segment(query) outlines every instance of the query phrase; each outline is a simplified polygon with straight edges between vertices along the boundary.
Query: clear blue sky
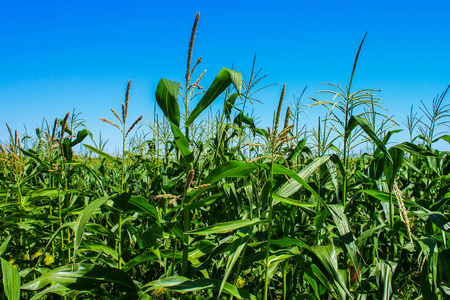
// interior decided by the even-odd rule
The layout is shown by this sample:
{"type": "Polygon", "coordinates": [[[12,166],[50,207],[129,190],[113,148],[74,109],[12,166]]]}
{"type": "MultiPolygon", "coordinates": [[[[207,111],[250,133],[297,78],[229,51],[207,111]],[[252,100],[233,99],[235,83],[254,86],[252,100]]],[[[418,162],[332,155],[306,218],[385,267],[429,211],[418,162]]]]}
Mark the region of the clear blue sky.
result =
{"type": "MultiPolygon", "coordinates": [[[[62,117],[75,108],[97,139],[100,129],[104,138],[110,139],[108,150],[113,152],[120,139],[116,130],[98,120],[99,116],[113,119],[110,108],[120,111],[128,79],[132,79],[129,118],[134,119],[141,115],[153,119],[154,93],[160,77],[183,82],[189,38],[195,14],[201,13],[194,49],[194,58],[204,57],[198,71],[209,70],[202,84],[207,87],[222,67],[231,67],[249,73],[254,53],[257,52],[257,67],[269,76],[264,80],[264,84],[279,83],[259,93],[259,97],[265,104],[255,104],[255,115],[264,120],[271,120],[283,83],[287,84],[286,101],[290,101],[308,85],[304,100],[311,96],[329,99],[315,92],[325,88],[320,82],[331,82],[342,86],[348,83],[354,57],[364,33],[368,31],[355,76],[354,90],[365,88],[381,89],[381,103],[401,126],[412,104],[418,109],[421,100],[430,105],[433,98],[444,91],[450,81],[450,42],[450,1],[166,1],[37,1],[1,0],[0,5],[0,140],[5,141],[8,137],[5,122],[23,134],[25,125],[31,133],[40,125],[44,117],[52,123],[55,117],[62,117]]],[[[310,119],[304,118],[309,127],[316,125],[318,115],[324,114],[324,110],[319,107],[308,109],[310,119]]],[[[449,104],[450,94],[445,101],[449,104]]]]}

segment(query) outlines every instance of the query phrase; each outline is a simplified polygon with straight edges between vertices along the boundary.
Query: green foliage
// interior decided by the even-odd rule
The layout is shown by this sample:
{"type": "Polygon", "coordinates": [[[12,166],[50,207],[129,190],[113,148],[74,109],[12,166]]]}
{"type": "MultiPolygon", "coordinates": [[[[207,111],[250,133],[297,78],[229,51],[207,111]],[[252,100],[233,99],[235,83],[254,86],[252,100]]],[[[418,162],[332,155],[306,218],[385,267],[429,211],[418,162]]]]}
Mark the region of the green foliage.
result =
{"type": "Polygon", "coordinates": [[[127,135],[141,119],[126,127],[129,83],[121,117],[112,109],[118,124],[102,119],[121,130],[123,146],[121,153],[112,155],[105,152],[102,140],[92,146],[83,141],[91,135],[77,114],[70,114],[36,130],[36,138],[22,138],[8,127],[11,138],[0,147],[0,253],[2,272],[1,299],[367,299],[445,299],[450,297],[449,203],[450,199],[450,152],[432,149],[435,140],[450,142],[450,136],[442,131],[447,112],[443,94],[435,100],[433,110],[422,109],[426,118],[422,121],[416,116],[408,121],[411,140],[392,145],[388,142],[399,130],[386,131],[392,121],[375,110],[379,100],[368,94],[374,90],[350,91],[362,43],[359,47],[348,86],[331,93],[334,101],[317,101],[329,109],[327,120],[319,119],[318,128],[307,131],[299,128],[299,109],[287,110],[284,126],[280,120],[284,86],[272,128],[260,128],[256,119],[244,107],[257,100],[255,88],[260,81],[253,62],[251,75],[242,80],[241,73],[223,68],[206,91],[194,94],[204,73],[192,84],[189,79],[200,60],[191,68],[192,39],[185,85],[162,78],[155,93],[156,101],[163,114],[132,137],[127,135]],[[200,118],[222,96],[223,111],[200,118]],[[369,144],[367,151],[355,154],[355,145],[369,144]],[[200,99],[191,112],[189,105],[197,95],[200,99]],[[180,112],[178,99],[182,99],[186,112],[180,112]],[[82,153],[73,148],[83,142],[82,153]],[[383,117],[382,122],[375,122],[375,115],[383,117]],[[413,126],[421,126],[418,133],[413,126]]]}

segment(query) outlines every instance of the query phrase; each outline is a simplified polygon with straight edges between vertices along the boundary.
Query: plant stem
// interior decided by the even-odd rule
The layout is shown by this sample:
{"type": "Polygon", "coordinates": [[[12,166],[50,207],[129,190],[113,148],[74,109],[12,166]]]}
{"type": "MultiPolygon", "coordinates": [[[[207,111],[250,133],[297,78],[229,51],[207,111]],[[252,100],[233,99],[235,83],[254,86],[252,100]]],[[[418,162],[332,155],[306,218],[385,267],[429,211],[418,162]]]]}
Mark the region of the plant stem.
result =
{"type": "MultiPolygon", "coordinates": [[[[187,270],[188,262],[188,246],[189,236],[185,233],[183,236],[183,245],[182,262],[182,266],[181,275],[184,276],[187,270]]],[[[186,206],[185,205],[184,217],[184,221],[183,229],[184,233],[188,232],[189,231],[190,219],[190,213],[186,206]]]]}
{"type": "Polygon", "coordinates": [[[272,229],[273,209],[273,173],[274,155],[273,146],[272,148],[272,158],[270,172],[270,177],[269,182],[270,186],[270,190],[268,202],[269,206],[269,213],[268,220],[269,224],[267,240],[266,249],[265,277],[264,294],[264,300],[268,300],[268,290],[270,281],[269,278],[269,263],[270,249],[270,245],[272,233],[272,229]]]}
{"type": "MultiPolygon", "coordinates": [[[[121,178],[120,193],[121,195],[124,191],[124,183],[125,171],[126,159],[125,155],[126,139],[126,123],[124,119],[123,123],[123,127],[122,134],[123,132],[122,149],[122,159],[121,174],[121,178]]],[[[120,209],[118,213],[119,214],[119,218],[118,237],[118,268],[121,269],[122,251],[122,217],[120,209]]]]}
{"type": "Polygon", "coordinates": [[[288,265],[287,267],[287,262],[286,262],[283,267],[283,299],[286,300],[287,298],[287,281],[286,279],[287,271],[288,265]]]}

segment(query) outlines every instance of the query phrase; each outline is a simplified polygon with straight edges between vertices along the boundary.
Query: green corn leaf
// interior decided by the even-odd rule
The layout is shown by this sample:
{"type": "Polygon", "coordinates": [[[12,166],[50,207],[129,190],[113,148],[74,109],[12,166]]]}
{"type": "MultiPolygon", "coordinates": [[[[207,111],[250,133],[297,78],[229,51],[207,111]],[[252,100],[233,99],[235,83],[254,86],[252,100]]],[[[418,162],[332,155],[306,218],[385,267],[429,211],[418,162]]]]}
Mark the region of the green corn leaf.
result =
{"type": "Polygon", "coordinates": [[[124,193],[112,198],[111,199],[117,207],[125,213],[132,213],[137,212],[144,215],[149,215],[158,220],[159,220],[159,216],[156,210],[155,206],[151,205],[144,197],[140,196],[132,196],[128,193],[124,193]]]}
{"type": "Polygon", "coordinates": [[[225,68],[223,68],[218,74],[211,85],[202,97],[197,105],[191,113],[185,123],[185,127],[191,125],[201,112],[203,112],[208,106],[212,104],[217,97],[232,83],[239,95],[240,94],[242,82],[242,77],[241,73],[225,68]]]}
{"type": "Polygon", "coordinates": [[[110,238],[115,238],[115,234],[109,230],[105,227],[100,224],[94,223],[87,223],[86,225],[86,229],[84,230],[87,230],[93,233],[95,233],[101,235],[107,236],[110,238]]]}
{"type": "MultiPolygon", "coordinates": [[[[284,203],[300,207],[307,208],[315,207],[318,205],[314,203],[302,202],[298,201],[300,200],[296,200],[288,198],[282,197],[276,194],[273,194],[273,199],[284,203]]],[[[275,201],[272,205],[276,205],[275,201]]]]}
{"type": "Polygon", "coordinates": [[[80,130],[82,131],[77,132],[77,136],[76,139],[71,142],[70,146],[73,147],[83,141],[86,137],[86,136],[90,135],[90,132],[86,129],[80,130]]]}
{"type": "MultiPolygon", "coordinates": [[[[447,219],[442,213],[438,212],[434,212],[428,209],[427,209],[411,200],[404,199],[405,206],[412,206],[417,208],[421,210],[425,216],[426,216],[437,226],[444,231],[450,232],[450,223],[447,219]]],[[[358,192],[362,192],[379,200],[383,202],[389,202],[389,194],[381,191],[373,190],[362,190],[358,192]]]]}
{"type": "Polygon", "coordinates": [[[313,251],[313,249],[304,242],[298,239],[294,238],[286,237],[284,237],[279,239],[273,240],[270,242],[271,246],[276,246],[282,248],[290,247],[295,246],[299,247],[301,249],[306,249],[310,251],[313,251]]]}
{"type": "MultiPolygon", "coordinates": [[[[330,176],[330,182],[334,188],[334,192],[336,196],[337,200],[339,200],[339,196],[338,198],[339,192],[339,188],[340,184],[339,179],[337,168],[337,166],[332,159],[332,156],[330,156],[330,161],[329,159],[326,163],[328,170],[327,170],[330,176]]],[[[342,165],[342,162],[339,163],[342,165]]]]}
{"type": "Polygon", "coordinates": [[[101,190],[103,195],[105,195],[106,194],[104,190],[103,183],[99,176],[93,168],[92,170],[92,166],[87,165],[83,163],[79,163],[81,164],[77,164],[76,167],[80,168],[85,170],[94,176],[97,181],[98,185],[101,190]]]}
{"type": "Polygon", "coordinates": [[[247,234],[244,236],[239,238],[233,242],[231,246],[231,250],[227,261],[226,270],[219,289],[219,293],[218,297],[220,296],[227,282],[227,280],[236,263],[241,256],[242,253],[246,246],[250,236],[247,234]]]}
{"type": "Polygon", "coordinates": [[[118,255],[117,251],[116,251],[110,247],[101,243],[95,242],[85,241],[84,240],[78,248],[78,251],[90,251],[100,253],[104,253],[112,257],[113,259],[118,260],[118,255]]]}
{"type": "Polygon", "coordinates": [[[73,151],[71,146],[71,142],[69,138],[64,138],[61,143],[62,149],[62,153],[66,161],[72,161],[73,155],[73,151]]]}
{"type": "Polygon", "coordinates": [[[442,230],[448,232],[450,232],[450,223],[447,219],[442,213],[438,212],[433,212],[428,215],[428,216],[431,221],[442,230]]]}
{"type": "Polygon", "coordinates": [[[358,124],[355,119],[354,116],[352,116],[349,121],[347,127],[346,126],[344,135],[345,139],[348,139],[351,133],[356,127],[358,124]]]}
{"type": "Polygon", "coordinates": [[[171,81],[163,78],[159,81],[155,95],[156,99],[159,106],[163,112],[167,119],[177,126],[181,125],[180,124],[180,114],[178,102],[177,98],[181,84],[177,82],[171,81]]]}
{"type": "Polygon", "coordinates": [[[3,289],[6,296],[9,300],[20,300],[20,279],[18,271],[13,265],[6,260],[0,257],[1,261],[3,284],[3,289]]]}
{"type": "Polygon", "coordinates": [[[302,151],[305,147],[306,141],[306,139],[301,139],[303,140],[300,140],[292,151],[291,150],[287,159],[289,161],[292,163],[294,163],[298,156],[302,151]]]}
{"type": "MultiPolygon", "coordinates": [[[[398,133],[404,130],[398,129],[400,130],[396,130],[388,131],[383,138],[382,141],[383,144],[386,145],[388,144],[389,140],[392,136],[393,134],[398,133]]],[[[381,151],[378,147],[373,154],[373,156],[377,156],[381,151]]]]}
{"type": "Polygon", "coordinates": [[[89,145],[85,144],[82,145],[87,148],[89,150],[106,159],[112,162],[117,163],[120,165],[122,164],[122,162],[121,160],[110,155],[89,145]]]}
{"type": "Polygon", "coordinates": [[[450,135],[443,135],[441,136],[436,140],[441,139],[442,139],[450,144],[450,135]]]}
{"type": "Polygon", "coordinates": [[[73,290],[81,290],[83,291],[98,288],[103,284],[108,283],[114,283],[114,286],[119,290],[123,292],[135,292],[137,289],[133,281],[128,274],[121,270],[115,268],[96,265],[92,264],[80,263],[81,264],[76,264],[57,268],[45,273],[36,279],[22,286],[21,288],[27,290],[38,290],[50,284],[56,283],[64,286],[69,287],[73,290]]]}
{"type": "MultiPolygon", "coordinates": [[[[133,268],[137,265],[145,262],[152,261],[156,261],[160,259],[156,253],[152,252],[144,252],[144,253],[135,257],[126,263],[122,268],[123,271],[126,272],[133,268]]],[[[170,258],[170,259],[174,258],[178,260],[182,260],[182,253],[178,251],[174,254],[174,250],[160,250],[160,254],[161,258],[170,258]]]]}
{"type": "Polygon", "coordinates": [[[313,273],[320,281],[323,284],[330,290],[333,290],[333,288],[330,282],[329,278],[326,277],[320,269],[319,267],[314,264],[313,264],[310,266],[313,273]]]}
{"type": "Polygon", "coordinates": [[[389,202],[390,196],[388,193],[382,191],[374,190],[361,190],[357,192],[362,192],[379,200],[383,202],[389,202]]]}
{"type": "MultiPolygon", "coordinates": [[[[52,244],[52,243],[56,237],[64,228],[68,227],[72,227],[72,229],[75,225],[75,222],[67,222],[63,224],[63,225],[56,229],[52,236],[50,238],[43,250],[42,252],[45,253],[47,252],[47,248],[48,250],[52,244]]],[[[38,259],[35,265],[35,266],[39,266],[41,262],[44,258],[46,256],[42,255],[38,258],[38,259]]]]}
{"type": "Polygon", "coordinates": [[[321,229],[330,213],[328,210],[322,210],[315,215],[313,220],[313,224],[316,230],[318,231],[321,229]]]}
{"type": "Polygon", "coordinates": [[[239,95],[238,93],[233,93],[235,94],[230,95],[226,101],[225,100],[224,109],[224,113],[228,120],[229,119],[231,118],[231,113],[232,109],[234,106],[236,100],[239,95]]]}
{"type": "Polygon", "coordinates": [[[4,203],[0,203],[0,209],[6,209],[20,206],[20,204],[18,203],[2,202],[4,203]]]}
{"type": "Polygon", "coordinates": [[[409,142],[404,142],[393,146],[393,148],[397,148],[413,155],[420,156],[424,156],[437,157],[435,154],[428,150],[416,145],[409,142]]]}
{"type": "MultiPolygon", "coordinates": [[[[355,242],[355,238],[350,228],[350,225],[347,217],[344,212],[344,206],[336,204],[329,204],[328,207],[332,217],[344,243],[348,251],[352,263],[357,270],[359,266],[357,257],[359,250],[355,242]]],[[[357,272],[358,279],[360,277],[357,272]]]]}
{"type": "Polygon", "coordinates": [[[43,296],[49,293],[51,293],[56,294],[60,296],[64,296],[73,291],[69,288],[59,284],[55,284],[53,285],[52,285],[40,292],[34,295],[30,300],[38,300],[43,298],[43,296]]]}
{"type": "Polygon", "coordinates": [[[377,226],[370,228],[362,233],[360,235],[356,240],[356,243],[359,248],[363,248],[365,245],[365,243],[369,237],[370,237],[374,234],[380,229],[386,226],[386,224],[381,224],[377,226]]]}
{"type": "MultiPolygon", "coordinates": [[[[310,177],[310,175],[314,173],[319,167],[325,163],[330,159],[330,155],[326,155],[321,157],[316,158],[299,172],[296,174],[300,177],[305,181],[310,177]]],[[[286,198],[297,192],[302,186],[302,184],[297,181],[291,181],[290,183],[288,182],[283,185],[277,193],[277,195],[281,196],[286,198]]]]}
{"type": "Polygon", "coordinates": [[[19,148],[20,150],[24,155],[33,159],[41,165],[46,166],[48,166],[48,164],[43,162],[33,151],[27,150],[20,148],[19,148]]]}
{"type": "Polygon", "coordinates": [[[234,230],[240,229],[241,228],[258,224],[259,224],[265,221],[258,218],[254,218],[256,219],[248,220],[238,220],[220,223],[218,223],[214,225],[186,232],[185,234],[202,235],[214,234],[229,233],[234,230]]]}
{"type": "Polygon", "coordinates": [[[77,254],[78,249],[81,243],[82,237],[87,223],[95,211],[109,199],[109,197],[104,197],[97,199],[92,202],[85,207],[78,217],[76,222],[75,225],[74,232],[75,230],[74,251],[74,255],[73,259],[75,262],[75,258],[77,254]]]}
{"type": "Polygon", "coordinates": [[[203,184],[213,184],[219,181],[224,178],[230,178],[245,177],[259,167],[255,164],[250,164],[242,162],[236,161],[229,161],[220,165],[213,170],[207,177],[203,182],[203,184]]]}
{"type": "Polygon", "coordinates": [[[189,256],[195,259],[198,259],[202,257],[208,256],[214,251],[218,248],[216,243],[213,243],[212,241],[204,239],[201,239],[194,242],[190,245],[190,251],[189,256]]]}
{"type": "Polygon", "coordinates": [[[46,198],[57,197],[59,196],[64,197],[66,194],[67,193],[59,188],[46,188],[44,189],[38,189],[34,190],[31,194],[33,198],[36,197],[42,197],[46,198]]]}
{"type": "MultiPolygon", "coordinates": [[[[147,291],[161,288],[165,288],[183,294],[189,292],[202,291],[208,289],[219,290],[222,281],[215,279],[201,279],[189,280],[188,278],[180,276],[173,276],[153,281],[147,284],[143,287],[150,287],[147,291]]],[[[256,300],[257,298],[253,295],[249,293],[242,289],[240,289],[230,283],[226,283],[223,288],[223,292],[233,296],[239,299],[247,299],[256,300]]]]}
{"type": "Polygon", "coordinates": [[[333,153],[330,157],[330,160],[336,165],[339,170],[339,172],[343,175],[341,176],[345,176],[345,170],[341,160],[338,155],[334,154],[333,153]]]}
{"type": "Polygon", "coordinates": [[[322,263],[328,272],[330,280],[332,280],[335,284],[337,291],[341,297],[341,299],[353,299],[353,297],[346,285],[345,280],[341,275],[339,271],[337,254],[336,253],[335,248],[333,244],[329,244],[325,246],[318,246],[313,249],[315,254],[319,259],[322,263]]]}
{"type": "MultiPolygon", "coordinates": [[[[418,243],[426,260],[427,263],[424,265],[428,267],[428,271],[424,266],[420,275],[424,277],[426,284],[430,284],[432,295],[436,295],[438,288],[438,260],[439,252],[437,243],[435,239],[429,238],[422,238],[418,243]]],[[[436,297],[427,297],[427,299],[439,299],[436,297]]]]}
{"type": "Polygon", "coordinates": [[[379,261],[376,266],[376,271],[375,273],[379,291],[382,293],[382,299],[385,300],[393,299],[394,287],[394,273],[397,266],[397,263],[390,261],[379,261]]]}
{"type": "MultiPolygon", "coordinates": [[[[311,267],[306,267],[303,275],[304,277],[305,283],[308,282],[314,292],[315,298],[311,297],[313,299],[320,299],[319,284],[317,280],[319,277],[314,274],[311,267]]],[[[324,274],[322,272],[323,277],[324,277],[326,282],[328,282],[328,280],[324,274]]],[[[329,290],[333,292],[333,287],[329,284],[330,286],[329,290]]],[[[312,294],[311,291],[310,294],[312,294]]],[[[332,295],[335,296],[335,295],[336,294],[332,295]]]]}
{"type": "MultiPolygon", "coordinates": [[[[220,194],[215,194],[199,201],[194,201],[196,202],[191,203],[191,199],[187,199],[189,200],[186,202],[190,203],[188,207],[189,210],[191,211],[195,209],[197,209],[201,207],[206,206],[214,202],[221,196],[223,196],[220,194]]],[[[188,194],[191,195],[191,194],[192,193],[188,194]]]]}
{"type": "Polygon", "coordinates": [[[384,173],[386,177],[386,182],[388,186],[389,190],[392,190],[395,179],[397,177],[397,173],[402,166],[403,165],[404,153],[401,149],[392,147],[393,148],[389,148],[388,152],[389,152],[392,159],[391,161],[387,160],[384,160],[384,173]]]}
{"type": "MultiPolygon", "coordinates": [[[[392,158],[385,145],[377,136],[373,131],[370,126],[364,118],[355,116],[352,116],[349,122],[350,125],[348,126],[353,128],[358,124],[366,133],[378,148],[379,149],[385,154],[388,159],[392,162],[392,158]]],[[[346,133],[347,135],[347,130],[346,133]]]]}
{"type": "Polygon", "coordinates": [[[328,209],[327,205],[319,195],[316,191],[309,186],[304,179],[299,176],[293,171],[281,165],[275,164],[274,163],[273,168],[274,174],[284,174],[292,178],[302,185],[303,187],[313,194],[316,199],[326,208],[328,209]]]}
{"type": "Polygon", "coordinates": [[[155,280],[144,285],[144,287],[151,287],[150,290],[160,288],[166,288],[176,286],[181,284],[189,280],[190,279],[182,276],[172,276],[170,277],[163,278],[161,279],[155,280]]]}
{"type": "Polygon", "coordinates": [[[0,247],[0,256],[4,253],[7,248],[8,245],[10,240],[11,240],[12,236],[10,235],[8,235],[3,241],[0,247]]]}
{"type": "Polygon", "coordinates": [[[246,117],[242,111],[235,117],[235,118],[233,123],[238,125],[238,127],[242,128],[242,124],[245,124],[249,126],[252,130],[253,132],[256,127],[253,119],[247,116],[246,117]]]}
{"type": "Polygon", "coordinates": [[[187,139],[183,134],[180,129],[177,125],[170,121],[171,126],[175,142],[183,158],[185,166],[189,168],[190,168],[190,164],[194,161],[194,156],[192,152],[190,151],[189,147],[189,143],[187,139]]]}
{"type": "MultiPolygon", "coordinates": [[[[140,255],[127,262],[122,268],[123,271],[127,272],[134,267],[139,264],[142,263],[149,261],[156,261],[160,258],[156,255],[156,253],[151,252],[147,252],[145,253],[140,255]]],[[[181,255],[182,254],[178,255],[178,259],[181,259],[181,255]]]]}

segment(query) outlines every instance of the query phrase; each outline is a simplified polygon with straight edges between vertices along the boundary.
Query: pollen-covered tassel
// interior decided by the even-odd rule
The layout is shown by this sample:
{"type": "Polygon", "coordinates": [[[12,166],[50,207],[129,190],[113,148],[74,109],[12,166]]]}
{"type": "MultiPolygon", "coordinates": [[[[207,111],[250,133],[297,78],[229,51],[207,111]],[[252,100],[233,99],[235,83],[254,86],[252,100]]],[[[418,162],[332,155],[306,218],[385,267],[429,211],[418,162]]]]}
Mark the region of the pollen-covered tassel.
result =
{"type": "Polygon", "coordinates": [[[186,89],[187,91],[190,82],[191,76],[191,63],[193,47],[195,39],[195,35],[197,28],[200,15],[200,13],[197,13],[192,30],[191,35],[188,52],[187,66],[186,77],[186,89]]]}
{"type": "Polygon", "coordinates": [[[186,192],[187,194],[187,192],[191,185],[192,184],[195,172],[195,170],[193,169],[191,169],[188,174],[186,183],[184,187],[185,194],[186,192]]]}
{"type": "Polygon", "coordinates": [[[140,116],[130,127],[127,132],[125,136],[128,136],[129,132],[142,120],[143,116],[140,116]]]}
{"type": "Polygon", "coordinates": [[[127,85],[127,88],[125,98],[125,107],[123,109],[123,122],[127,121],[126,120],[128,110],[129,98],[129,94],[131,85],[131,81],[130,79],[127,85]]]}
{"type": "Polygon", "coordinates": [[[285,129],[289,126],[290,114],[290,106],[288,106],[286,112],[284,124],[283,129],[285,129]]]}
{"type": "Polygon", "coordinates": [[[62,123],[62,127],[60,137],[62,139],[64,135],[66,129],[67,121],[69,117],[70,113],[68,112],[65,116],[62,123]]]}
{"type": "Polygon", "coordinates": [[[402,198],[400,189],[398,187],[397,182],[395,179],[393,186],[394,193],[397,199],[399,207],[399,212],[401,220],[404,222],[407,228],[408,234],[412,244],[413,244],[413,241],[411,228],[410,223],[404,203],[403,198],[402,198]]]}
{"type": "Polygon", "coordinates": [[[282,106],[283,100],[285,93],[286,84],[284,84],[282,90],[278,106],[276,116],[273,133],[274,135],[275,137],[278,129],[279,122],[282,106]]]}
{"type": "Polygon", "coordinates": [[[123,130],[119,127],[119,126],[112,122],[108,120],[103,118],[100,118],[98,119],[113,126],[117,128],[121,131],[123,130]]]}
{"type": "Polygon", "coordinates": [[[122,125],[123,123],[119,116],[115,111],[116,110],[112,109],[111,110],[115,116],[119,121],[122,125]]]}

